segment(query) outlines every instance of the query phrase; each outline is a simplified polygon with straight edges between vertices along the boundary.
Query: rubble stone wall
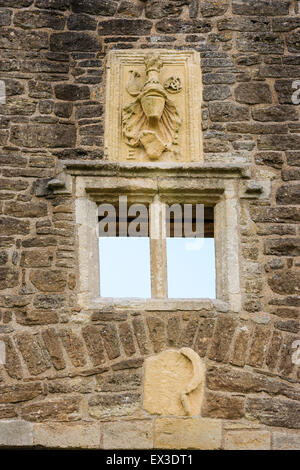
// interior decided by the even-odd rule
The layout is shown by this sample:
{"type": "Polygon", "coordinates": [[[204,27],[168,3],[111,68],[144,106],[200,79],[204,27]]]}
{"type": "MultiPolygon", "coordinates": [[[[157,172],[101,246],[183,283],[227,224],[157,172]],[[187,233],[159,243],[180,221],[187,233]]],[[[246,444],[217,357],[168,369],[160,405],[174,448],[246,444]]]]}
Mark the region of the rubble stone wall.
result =
{"type": "Polygon", "coordinates": [[[300,369],[296,346],[299,339],[300,275],[300,139],[299,106],[293,101],[293,83],[300,78],[300,1],[290,0],[0,0],[0,78],[6,84],[6,102],[0,105],[0,339],[6,346],[6,361],[0,368],[0,445],[60,447],[131,448],[279,449],[300,447],[300,369]],[[245,199],[240,202],[240,233],[242,309],[239,313],[209,307],[198,311],[151,312],[147,311],[86,311],[77,305],[78,273],[78,251],[73,197],[48,191],[47,182],[56,176],[58,163],[65,159],[103,161],[106,61],[108,50],[134,48],[192,49],[200,52],[203,78],[203,133],[205,162],[248,164],[255,180],[269,182],[271,191],[268,199],[245,199]],[[166,349],[191,347],[205,360],[207,370],[204,401],[200,417],[190,418],[152,416],[142,409],[143,359],[166,349]]]}

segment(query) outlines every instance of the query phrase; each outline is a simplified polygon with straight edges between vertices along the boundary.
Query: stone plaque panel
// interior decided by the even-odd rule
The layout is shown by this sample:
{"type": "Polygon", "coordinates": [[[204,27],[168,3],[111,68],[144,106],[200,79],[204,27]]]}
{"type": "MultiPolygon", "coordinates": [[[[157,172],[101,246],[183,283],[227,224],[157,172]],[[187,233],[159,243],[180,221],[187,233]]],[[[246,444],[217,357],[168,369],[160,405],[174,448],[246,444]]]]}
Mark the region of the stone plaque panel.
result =
{"type": "Polygon", "coordinates": [[[202,85],[199,53],[195,51],[152,50],[112,51],[108,54],[106,93],[105,150],[107,159],[111,161],[156,162],[198,162],[203,159],[202,148],[201,113],[202,85]]]}

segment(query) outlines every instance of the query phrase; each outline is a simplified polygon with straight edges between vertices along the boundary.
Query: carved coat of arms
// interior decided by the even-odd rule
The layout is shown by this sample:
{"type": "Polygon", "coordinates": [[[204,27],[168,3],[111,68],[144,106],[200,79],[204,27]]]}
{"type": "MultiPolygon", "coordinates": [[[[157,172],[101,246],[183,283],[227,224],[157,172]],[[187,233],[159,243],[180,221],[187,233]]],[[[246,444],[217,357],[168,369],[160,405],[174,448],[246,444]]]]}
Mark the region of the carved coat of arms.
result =
{"type": "Polygon", "coordinates": [[[176,106],[168,96],[168,93],[177,93],[181,91],[182,87],[180,78],[171,76],[167,79],[163,85],[160,81],[159,76],[163,63],[158,53],[153,53],[145,56],[146,78],[144,84],[138,71],[132,70],[130,79],[126,87],[127,91],[130,95],[135,97],[135,100],[125,106],[122,113],[122,130],[125,142],[130,148],[136,148],[141,146],[145,149],[147,156],[150,160],[159,160],[165,150],[173,152],[176,156],[178,133],[181,122],[176,106]]]}

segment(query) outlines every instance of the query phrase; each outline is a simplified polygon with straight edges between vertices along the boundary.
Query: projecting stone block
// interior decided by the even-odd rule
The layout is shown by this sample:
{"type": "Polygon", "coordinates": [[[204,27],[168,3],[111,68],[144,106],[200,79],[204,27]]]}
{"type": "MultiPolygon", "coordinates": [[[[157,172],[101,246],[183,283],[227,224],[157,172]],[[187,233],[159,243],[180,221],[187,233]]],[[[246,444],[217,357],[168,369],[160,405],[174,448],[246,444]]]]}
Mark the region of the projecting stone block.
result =
{"type": "Polygon", "coordinates": [[[182,416],[189,415],[199,415],[202,403],[205,375],[205,368],[204,363],[197,354],[191,348],[183,348],[178,351],[174,350],[168,350],[163,352],[156,356],[148,358],[145,363],[144,401],[143,405],[146,411],[153,414],[182,416]]]}

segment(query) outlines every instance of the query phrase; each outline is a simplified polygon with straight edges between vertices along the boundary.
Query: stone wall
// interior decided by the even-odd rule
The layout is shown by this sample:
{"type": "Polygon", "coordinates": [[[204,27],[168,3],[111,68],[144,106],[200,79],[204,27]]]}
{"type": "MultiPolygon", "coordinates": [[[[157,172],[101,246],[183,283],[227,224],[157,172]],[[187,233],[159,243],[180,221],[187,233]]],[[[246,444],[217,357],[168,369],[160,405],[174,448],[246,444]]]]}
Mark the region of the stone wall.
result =
{"type": "Polygon", "coordinates": [[[0,79],[6,83],[6,104],[0,104],[0,290],[0,340],[6,344],[6,363],[0,367],[0,444],[21,446],[127,448],[176,448],[275,449],[300,447],[300,369],[295,362],[295,341],[299,340],[300,232],[300,141],[299,106],[292,103],[293,81],[300,80],[300,1],[290,0],[0,0],[0,79]],[[86,311],[76,303],[78,263],[73,197],[67,194],[55,194],[47,188],[47,182],[56,176],[60,160],[103,161],[103,126],[105,86],[105,57],[110,49],[154,48],[196,49],[201,55],[203,79],[203,130],[205,162],[249,164],[253,178],[270,186],[269,199],[252,198],[241,200],[240,227],[243,308],[237,313],[210,306],[194,311],[159,312],[153,311],[86,311]],[[150,416],[142,407],[144,358],[169,348],[178,348],[191,347],[205,360],[207,369],[204,401],[200,417],[188,418],[150,416]]]}

